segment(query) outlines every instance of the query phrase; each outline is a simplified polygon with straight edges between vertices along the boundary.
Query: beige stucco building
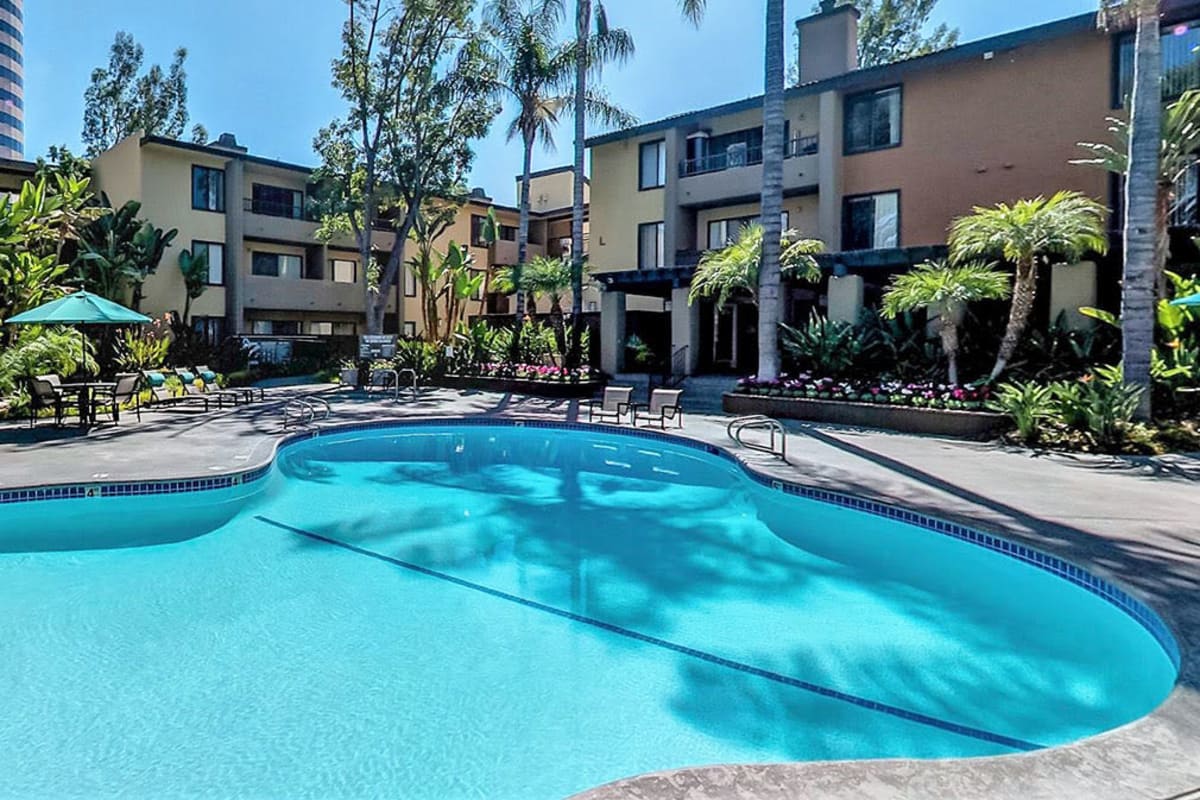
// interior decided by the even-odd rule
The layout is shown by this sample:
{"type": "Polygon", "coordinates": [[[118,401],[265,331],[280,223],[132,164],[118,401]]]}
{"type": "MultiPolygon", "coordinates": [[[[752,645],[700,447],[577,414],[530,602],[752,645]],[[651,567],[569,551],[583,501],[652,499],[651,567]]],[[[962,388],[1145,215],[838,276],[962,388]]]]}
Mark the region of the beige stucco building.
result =
{"type": "MultiPolygon", "coordinates": [[[[977,206],[1073,189],[1119,208],[1117,186],[1104,171],[1069,163],[1085,155],[1077,143],[1108,140],[1106,117],[1120,112],[1132,68],[1129,34],[1100,31],[1092,12],[884,66],[862,69],[856,64],[857,10],[844,4],[797,21],[799,83],[787,90],[785,110],[784,225],[824,242],[827,279],[819,286],[789,286],[787,314],[795,321],[816,308],[836,319],[855,319],[864,302],[877,300],[891,273],[943,253],[949,223],[977,206]]],[[[689,281],[702,251],[718,248],[758,214],[762,175],[762,97],[756,97],[678,115],[592,138],[591,263],[603,282],[603,367],[612,373],[623,369],[624,340],[635,327],[642,338],[656,338],[688,372],[753,369],[756,358],[756,309],[746,304],[716,315],[708,304],[687,304],[689,281]]],[[[1167,98],[1200,84],[1200,2],[1168,2],[1163,31],[1167,98]]],[[[1042,314],[1094,304],[1107,285],[1093,262],[1076,269],[1048,271],[1056,285],[1042,296],[1057,305],[1042,314]]],[[[1182,192],[1177,224],[1195,226],[1196,179],[1182,192]]]]}
{"type": "MultiPolygon", "coordinates": [[[[156,272],[145,282],[143,310],[152,315],[181,310],[186,292],[177,261],[182,249],[209,254],[210,286],[192,305],[192,323],[214,341],[231,334],[274,337],[352,335],[364,332],[365,284],[357,244],[352,236],[321,243],[316,237],[318,223],[309,215],[307,199],[312,188],[312,168],[255,156],[228,134],[211,144],[202,145],[135,133],[94,159],[95,190],[105,192],[116,206],[133,199],[142,202],[142,215],[158,227],[180,231],[156,272]]],[[[437,244],[443,248],[451,241],[467,245],[479,270],[516,263],[517,209],[495,203],[477,188],[437,244]],[[500,225],[500,239],[489,245],[480,238],[479,225],[492,208],[500,225]]],[[[572,174],[566,167],[534,175],[529,256],[569,253],[572,174]]],[[[421,335],[421,289],[406,269],[389,303],[385,331],[421,335]]],[[[473,316],[507,311],[507,299],[484,291],[469,303],[465,312],[473,316]]],[[[390,250],[394,234],[377,229],[372,243],[378,253],[390,250]]]]}

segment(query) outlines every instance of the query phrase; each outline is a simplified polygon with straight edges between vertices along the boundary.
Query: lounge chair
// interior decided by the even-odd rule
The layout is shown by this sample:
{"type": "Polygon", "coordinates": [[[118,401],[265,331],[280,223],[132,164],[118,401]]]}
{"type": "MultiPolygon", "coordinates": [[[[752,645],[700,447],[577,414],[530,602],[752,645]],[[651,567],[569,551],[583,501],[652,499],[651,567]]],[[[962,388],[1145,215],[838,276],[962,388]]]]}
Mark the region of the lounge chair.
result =
{"type": "Polygon", "coordinates": [[[195,372],[177,367],[174,371],[181,381],[188,395],[204,395],[216,397],[220,408],[227,399],[235,407],[238,402],[245,399],[241,393],[233,390],[224,390],[220,388],[217,382],[215,373],[207,370],[207,374],[211,376],[211,381],[199,373],[199,369],[195,372]],[[201,382],[197,386],[197,380],[201,382]]]}
{"type": "Polygon", "coordinates": [[[147,370],[142,372],[151,395],[149,406],[164,408],[202,404],[205,411],[210,410],[209,397],[202,394],[175,395],[166,384],[166,377],[162,372],[154,370],[147,370]]]}
{"type": "Polygon", "coordinates": [[[680,401],[682,390],[674,389],[655,389],[651,392],[649,404],[634,404],[633,409],[634,425],[641,421],[651,424],[655,424],[665,429],[668,421],[675,421],[678,427],[682,428],[683,410],[680,401]]]}
{"type": "Polygon", "coordinates": [[[61,426],[64,417],[66,396],[56,375],[43,375],[28,378],[30,428],[35,427],[38,412],[45,409],[55,409],[55,426],[61,426]]]}
{"type": "MultiPolygon", "coordinates": [[[[220,389],[217,380],[217,373],[206,365],[197,364],[195,371],[205,386],[206,390],[210,387],[220,389]]],[[[256,391],[259,400],[265,400],[265,390],[261,387],[246,386],[235,389],[224,389],[220,391],[233,392],[240,392],[246,403],[253,402],[256,391]]]]}
{"type": "Polygon", "coordinates": [[[605,387],[601,401],[592,400],[588,402],[588,421],[613,422],[620,424],[626,416],[628,416],[632,407],[631,398],[633,391],[632,387],[605,387]]]}
{"type": "Polygon", "coordinates": [[[93,402],[98,406],[102,404],[108,405],[113,423],[119,423],[120,405],[131,403],[140,422],[141,416],[140,387],[142,376],[137,373],[121,373],[116,375],[116,381],[112,387],[96,390],[93,402]]]}

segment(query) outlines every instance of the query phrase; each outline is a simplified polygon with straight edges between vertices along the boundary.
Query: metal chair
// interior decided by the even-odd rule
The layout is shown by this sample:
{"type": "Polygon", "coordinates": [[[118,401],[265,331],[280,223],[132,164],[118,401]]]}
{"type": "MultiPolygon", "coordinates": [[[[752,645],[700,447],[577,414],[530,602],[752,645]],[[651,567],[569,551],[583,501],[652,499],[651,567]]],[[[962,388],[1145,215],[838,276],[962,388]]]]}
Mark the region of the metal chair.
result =
{"type": "Polygon", "coordinates": [[[631,399],[633,387],[605,387],[601,401],[592,400],[587,402],[588,410],[588,421],[592,422],[598,419],[601,423],[611,420],[618,424],[629,414],[632,407],[631,399]]]}
{"type": "Polygon", "coordinates": [[[47,409],[53,409],[55,413],[55,426],[61,426],[64,417],[66,396],[59,384],[61,383],[56,375],[31,376],[28,380],[30,427],[35,428],[38,412],[47,409]]]}
{"type": "Polygon", "coordinates": [[[137,373],[118,373],[114,386],[96,390],[93,396],[93,403],[98,407],[103,403],[109,406],[113,424],[119,424],[120,406],[131,402],[139,421],[141,417],[140,387],[142,376],[137,373]]]}
{"type": "Polygon", "coordinates": [[[677,426],[681,428],[683,420],[683,410],[680,400],[683,390],[673,389],[655,389],[651,392],[649,404],[634,404],[633,409],[633,422],[635,427],[640,420],[650,424],[658,424],[664,431],[668,421],[675,421],[677,426]]]}

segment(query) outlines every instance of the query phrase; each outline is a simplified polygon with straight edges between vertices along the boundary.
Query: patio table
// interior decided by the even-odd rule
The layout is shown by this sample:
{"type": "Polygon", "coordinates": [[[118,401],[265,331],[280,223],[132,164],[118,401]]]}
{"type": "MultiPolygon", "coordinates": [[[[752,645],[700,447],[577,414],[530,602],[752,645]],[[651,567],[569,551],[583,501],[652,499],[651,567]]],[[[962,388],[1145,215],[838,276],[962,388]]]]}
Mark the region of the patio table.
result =
{"type": "Polygon", "coordinates": [[[115,389],[116,384],[112,382],[92,381],[87,382],[65,383],[61,385],[62,390],[78,394],[78,405],[81,428],[95,423],[95,407],[93,401],[93,390],[98,389],[115,389]]]}

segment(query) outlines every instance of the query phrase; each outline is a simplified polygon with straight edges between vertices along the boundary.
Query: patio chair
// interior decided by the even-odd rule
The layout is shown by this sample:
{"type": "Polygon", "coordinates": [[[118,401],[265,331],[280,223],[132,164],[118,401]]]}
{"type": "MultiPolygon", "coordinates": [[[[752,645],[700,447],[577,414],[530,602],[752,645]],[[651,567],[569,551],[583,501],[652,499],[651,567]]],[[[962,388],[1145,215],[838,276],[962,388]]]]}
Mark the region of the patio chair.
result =
{"type": "MultiPolygon", "coordinates": [[[[205,387],[212,386],[220,389],[217,383],[217,373],[206,365],[199,364],[195,366],[196,372],[205,385],[205,387]]],[[[236,392],[240,392],[247,403],[254,401],[256,391],[259,400],[265,400],[265,390],[261,387],[246,386],[235,389],[226,389],[221,391],[236,392]]]]}
{"type": "Polygon", "coordinates": [[[632,407],[631,399],[633,387],[605,387],[601,401],[592,400],[588,401],[588,422],[598,421],[603,422],[612,421],[619,425],[629,413],[632,407]]]}
{"type": "Polygon", "coordinates": [[[655,389],[651,392],[649,404],[634,404],[633,409],[633,422],[635,427],[639,421],[660,426],[664,431],[668,421],[675,421],[678,427],[682,428],[683,410],[680,400],[683,390],[675,389],[655,389]]]}
{"type": "Polygon", "coordinates": [[[45,409],[55,409],[55,426],[61,426],[65,411],[65,403],[66,397],[62,389],[55,385],[59,382],[57,376],[42,375],[28,378],[30,427],[35,428],[38,412],[45,409]]]}
{"type": "Polygon", "coordinates": [[[198,367],[195,372],[178,368],[174,371],[180,378],[189,394],[209,395],[218,398],[218,406],[223,406],[224,401],[228,400],[235,406],[240,402],[250,402],[243,393],[236,391],[223,389],[218,385],[216,373],[209,370],[201,372],[198,367]],[[200,386],[196,385],[196,380],[200,380],[200,386]]]}
{"type": "Polygon", "coordinates": [[[96,406],[108,405],[113,423],[119,423],[120,405],[125,404],[131,404],[136,413],[138,420],[141,421],[140,385],[143,377],[137,373],[119,373],[113,386],[97,390],[93,397],[93,401],[96,406]]]}
{"type": "Polygon", "coordinates": [[[198,379],[195,373],[183,368],[175,368],[174,372],[181,382],[186,396],[195,397],[214,397],[217,401],[218,408],[222,408],[226,399],[231,400],[236,405],[238,398],[238,394],[232,392],[226,393],[220,390],[210,393],[196,383],[198,379]]]}
{"type": "Polygon", "coordinates": [[[164,409],[181,406],[193,406],[199,403],[203,405],[203,411],[209,411],[209,397],[202,394],[175,395],[166,384],[166,377],[162,372],[154,370],[146,370],[142,372],[151,395],[149,407],[155,407],[164,409]]]}

